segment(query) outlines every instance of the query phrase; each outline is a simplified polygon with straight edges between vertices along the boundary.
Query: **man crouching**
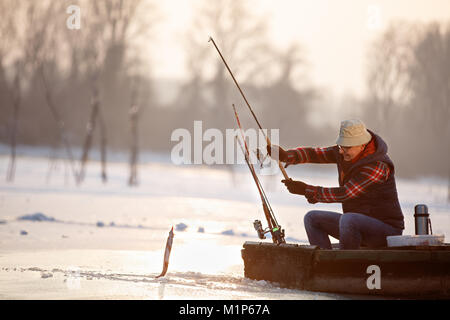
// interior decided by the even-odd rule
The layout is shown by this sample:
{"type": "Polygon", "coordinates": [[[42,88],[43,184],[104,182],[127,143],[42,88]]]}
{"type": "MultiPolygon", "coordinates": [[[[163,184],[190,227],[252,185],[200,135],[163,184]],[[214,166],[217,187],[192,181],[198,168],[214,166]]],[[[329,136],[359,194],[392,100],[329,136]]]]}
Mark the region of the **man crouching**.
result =
{"type": "Polygon", "coordinates": [[[302,147],[285,151],[281,147],[273,145],[267,149],[272,158],[278,158],[287,165],[307,163],[336,163],[339,175],[339,187],[332,188],[309,185],[301,181],[295,181],[291,179],[282,181],[291,193],[305,196],[309,203],[342,203],[343,214],[335,212],[314,210],[307,213],[304,218],[304,224],[310,244],[326,249],[331,249],[329,235],[339,240],[340,249],[359,249],[361,245],[372,247],[386,247],[386,236],[401,235],[404,228],[404,217],[398,199],[394,171],[394,164],[387,154],[387,146],[381,137],[367,129],[361,120],[346,120],[341,122],[340,133],[335,146],[323,148],[302,147]]]}

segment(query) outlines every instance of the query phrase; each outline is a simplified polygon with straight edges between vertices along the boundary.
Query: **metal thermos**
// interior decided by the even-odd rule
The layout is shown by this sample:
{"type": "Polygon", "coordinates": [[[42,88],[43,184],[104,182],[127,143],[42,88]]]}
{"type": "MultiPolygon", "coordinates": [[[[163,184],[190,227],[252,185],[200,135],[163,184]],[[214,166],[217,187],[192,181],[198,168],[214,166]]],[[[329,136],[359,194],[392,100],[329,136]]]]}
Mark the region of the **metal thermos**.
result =
{"type": "Polygon", "coordinates": [[[425,204],[419,204],[415,206],[415,212],[414,216],[415,220],[415,234],[418,235],[425,235],[429,234],[429,228],[431,231],[431,222],[429,217],[428,208],[425,204]]]}

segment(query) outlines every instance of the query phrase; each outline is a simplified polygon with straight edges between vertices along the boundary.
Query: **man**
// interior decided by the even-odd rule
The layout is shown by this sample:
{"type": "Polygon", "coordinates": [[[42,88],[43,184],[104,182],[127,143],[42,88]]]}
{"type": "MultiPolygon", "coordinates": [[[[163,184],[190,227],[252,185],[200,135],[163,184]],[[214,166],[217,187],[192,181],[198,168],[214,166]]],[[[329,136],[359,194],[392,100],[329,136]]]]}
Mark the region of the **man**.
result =
{"type": "Polygon", "coordinates": [[[301,181],[295,181],[291,179],[282,181],[291,193],[305,196],[309,203],[342,203],[343,214],[335,212],[314,210],[307,213],[304,218],[304,223],[310,244],[326,249],[331,249],[329,235],[340,240],[340,249],[359,249],[361,245],[372,247],[382,247],[387,245],[386,236],[401,235],[404,228],[404,219],[398,199],[394,174],[394,164],[388,156],[386,143],[376,134],[367,129],[361,120],[347,120],[341,122],[340,132],[335,146],[324,148],[311,148],[303,147],[285,151],[279,146],[268,147],[269,154],[274,158],[278,156],[280,161],[285,162],[287,166],[292,164],[311,163],[336,163],[339,175],[339,187],[332,188],[309,185],[301,181]]]}

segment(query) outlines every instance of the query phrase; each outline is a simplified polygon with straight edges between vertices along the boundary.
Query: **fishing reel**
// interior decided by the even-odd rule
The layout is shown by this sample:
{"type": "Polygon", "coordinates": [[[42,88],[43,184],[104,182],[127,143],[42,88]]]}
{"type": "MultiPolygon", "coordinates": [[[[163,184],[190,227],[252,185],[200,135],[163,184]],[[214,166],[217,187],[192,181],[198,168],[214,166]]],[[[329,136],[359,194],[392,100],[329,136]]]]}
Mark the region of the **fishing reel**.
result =
{"type": "Polygon", "coordinates": [[[254,227],[257,232],[259,239],[266,239],[266,238],[265,234],[270,232],[272,235],[272,239],[274,243],[278,244],[285,243],[285,238],[284,240],[285,235],[284,231],[280,227],[276,227],[271,230],[270,228],[263,229],[262,224],[260,220],[255,220],[253,223],[254,227]]]}
{"type": "Polygon", "coordinates": [[[285,243],[285,238],[284,240],[285,235],[284,230],[279,227],[277,227],[272,230],[272,234],[273,242],[277,244],[278,245],[282,243],[285,243]]]}

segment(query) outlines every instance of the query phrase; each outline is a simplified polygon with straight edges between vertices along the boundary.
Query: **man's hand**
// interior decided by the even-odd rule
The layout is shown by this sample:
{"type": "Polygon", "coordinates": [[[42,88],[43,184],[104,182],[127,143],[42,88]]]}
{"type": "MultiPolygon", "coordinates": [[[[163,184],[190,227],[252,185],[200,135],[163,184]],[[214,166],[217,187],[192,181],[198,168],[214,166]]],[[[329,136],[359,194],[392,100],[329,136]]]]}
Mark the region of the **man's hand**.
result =
{"type": "Polygon", "coordinates": [[[286,180],[282,180],[281,182],[283,182],[286,186],[290,193],[302,195],[305,195],[307,184],[301,181],[297,181],[290,179],[286,180]]]}
{"type": "Polygon", "coordinates": [[[287,153],[284,149],[277,145],[267,145],[267,152],[271,158],[276,159],[277,159],[282,162],[286,162],[288,158],[288,154],[287,153]]]}

